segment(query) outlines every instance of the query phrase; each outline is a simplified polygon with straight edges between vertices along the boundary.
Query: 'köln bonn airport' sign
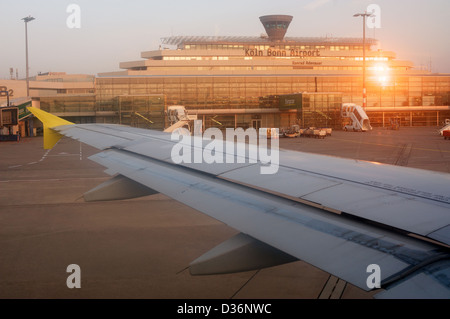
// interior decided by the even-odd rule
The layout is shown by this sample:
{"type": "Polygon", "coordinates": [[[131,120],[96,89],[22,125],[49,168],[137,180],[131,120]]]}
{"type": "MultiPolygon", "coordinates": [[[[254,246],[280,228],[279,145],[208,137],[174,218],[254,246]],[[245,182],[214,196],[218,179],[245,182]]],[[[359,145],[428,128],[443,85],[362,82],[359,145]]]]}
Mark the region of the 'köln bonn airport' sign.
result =
{"type": "Polygon", "coordinates": [[[299,50],[295,49],[291,50],[282,50],[270,49],[266,50],[252,49],[245,49],[245,56],[248,57],[320,57],[321,55],[320,50],[299,50]]]}

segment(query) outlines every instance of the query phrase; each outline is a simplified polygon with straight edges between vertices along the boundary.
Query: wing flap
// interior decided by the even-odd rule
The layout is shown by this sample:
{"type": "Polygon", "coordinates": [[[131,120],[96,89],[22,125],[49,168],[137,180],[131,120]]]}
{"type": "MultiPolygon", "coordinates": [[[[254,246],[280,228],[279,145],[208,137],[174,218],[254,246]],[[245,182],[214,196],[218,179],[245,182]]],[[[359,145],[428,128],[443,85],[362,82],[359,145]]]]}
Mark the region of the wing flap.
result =
{"type": "MultiPolygon", "coordinates": [[[[315,169],[314,164],[309,162],[308,171],[290,166],[280,166],[275,178],[271,175],[259,174],[259,165],[240,168],[219,175],[224,178],[253,187],[262,188],[270,192],[293,197],[321,206],[326,209],[348,214],[402,230],[435,239],[439,238],[445,244],[450,245],[450,238],[443,235],[444,231],[439,232],[440,229],[450,224],[450,204],[433,198],[444,198],[438,194],[446,194],[440,188],[434,193],[429,193],[424,198],[423,186],[417,185],[417,181],[412,179],[409,175],[417,173],[415,169],[404,170],[396,174],[399,183],[409,182],[409,190],[416,189],[416,194],[395,191],[393,185],[385,185],[380,187],[367,183],[364,175],[357,178],[353,172],[348,177],[344,176],[354,163],[350,160],[344,161],[338,159],[339,164],[336,172],[332,172],[325,168],[315,169]],[[433,237],[428,235],[434,233],[433,237]]],[[[375,167],[374,176],[369,177],[373,180],[379,176],[385,178],[379,171],[379,165],[364,162],[366,172],[371,172],[375,167]]],[[[447,175],[434,175],[437,185],[450,184],[450,180],[447,175]]],[[[417,178],[421,179],[423,172],[419,170],[417,178]]],[[[299,159],[310,155],[299,154],[299,159]]],[[[381,179],[375,183],[381,184],[381,179]]]]}
{"type": "Polygon", "coordinates": [[[450,299],[450,260],[444,260],[431,264],[424,268],[408,276],[391,287],[390,288],[375,295],[375,298],[380,299],[450,299]]]}
{"type": "Polygon", "coordinates": [[[407,196],[400,196],[396,193],[387,192],[365,187],[343,184],[314,193],[302,198],[312,201],[320,201],[322,205],[329,206],[346,213],[410,232],[424,236],[439,229],[445,223],[450,222],[450,215],[447,208],[429,203],[420,201],[413,197],[407,196]],[[346,196],[346,194],[351,194],[351,196],[346,196]]]}
{"type": "Polygon", "coordinates": [[[428,237],[435,240],[446,243],[450,243],[450,225],[448,225],[431,233],[426,237],[428,237]]]}
{"type": "Polygon", "coordinates": [[[260,165],[255,165],[251,167],[243,169],[236,167],[235,169],[227,171],[220,175],[221,177],[248,185],[255,186],[292,197],[301,198],[311,193],[341,184],[338,180],[329,179],[319,176],[314,176],[293,168],[279,167],[278,171],[275,178],[271,175],[260,174],[260,165]]]}

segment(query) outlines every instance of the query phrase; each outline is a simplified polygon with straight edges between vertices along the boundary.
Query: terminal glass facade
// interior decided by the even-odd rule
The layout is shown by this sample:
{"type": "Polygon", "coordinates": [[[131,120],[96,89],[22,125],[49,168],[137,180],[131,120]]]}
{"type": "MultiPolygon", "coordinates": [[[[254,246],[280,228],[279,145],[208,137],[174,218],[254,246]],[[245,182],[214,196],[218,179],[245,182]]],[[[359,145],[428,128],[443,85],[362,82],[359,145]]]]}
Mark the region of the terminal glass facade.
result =
{"type": "Polygon", "coordinates": [[[65,115],[69,114],[81,116],[90,114],[91,116],[95,115],[96,107],[96,99],[95,95],[88,95],[84,96],[80,95],[73,96],[69,95],[61,95],[63,96],[58,96],[40,97],[40,103],[41,109],[51,113],[65,114],[65,115]]]}
{"type": "Polygon", "coordinates": [[[166,126],[165,119],[165,101],[163,95],[122,95],[115,98],[115,103],[118,107],[119,121],[120,124],[137,127],[143,127],[151,129],[163,130],[166,126]]]}
{"type": "MultiPolygon", "coordinates": [[[[222,117],[222,121],[210,121],[206,115],[205,120],[207,126],[218,126],[217,122],[231,124],[231,128],[237,123],[243,126],[251,126],[254,120],[261,119],[261,125],[275,126],[282,125],[292,112],[279,108],[278,100],[269,97],[306,92],[311,93],[321,93],[336,92],[335,97],[329,97],[333,102],[332,112],[337,114],[337,102],[362,104],[362,78],[358,76],[212,76],[208,77],[196,76],[189,77],[181,76],[159,76],[153,77],[131,78],[127,77],[115,78],[96,78],[96,110],[120,112],[120,102],[127,96],[149,95],[160,98],[159,113],[163,117],[162,107],[166,109],[168,105],[183,105],[194,114],[212,114],[222,117]],[[251,115],[242,115],[243,111],[251,115]]],[[[386,122],[386,118],[393,116],[393,113],[402,113],[403,108],[406,115],[401,118],[414,118],[403,121],[405,125],[413,122],[417,125],[437,125],[442,118],[450,117],[449,112],[444,110],[430,111],[429,107],[449,105],[450,85],[450,76],[396,76],[381,81],[375,78],[368,78],[367,83],[368,97],[367,101],[368,113],[374,126],[383,126],[386,122]],[[411,107],[425,107],[429,109],[417,110],[411,107]]],[[[323,123],[324,116],[315,117],[305,114],[306,124],[319,126],[328,125],[339,127],[340,123],[336,120],[323,123]]],[[[326,95],[326,102],[322,101],[323,97],[311,95],[311,107],[320,108],[322,104],[328,102],[329,95],[326,95]]],[[[138,97],[129,101],[137,101],[136,108],[143,103],[138,97]]]]}

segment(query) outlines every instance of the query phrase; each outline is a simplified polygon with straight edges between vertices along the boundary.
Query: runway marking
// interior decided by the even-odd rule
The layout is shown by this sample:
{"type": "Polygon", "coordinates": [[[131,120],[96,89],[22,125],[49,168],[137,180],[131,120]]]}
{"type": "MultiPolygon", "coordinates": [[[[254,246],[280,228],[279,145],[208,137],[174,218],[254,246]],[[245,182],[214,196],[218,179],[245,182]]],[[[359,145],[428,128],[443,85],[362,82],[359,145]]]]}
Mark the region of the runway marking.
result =
{"type": "Polygon", "coordinates": [[[0,183],[14,183],[18,182],[22,183],[27,182],[35,182],[39,183],[46,182],[53,182],[70,181],[89,180],[107,180],[110,178],[108,177],[88,177],[84,178],[77,178],[57,179],[49,179],[29,180],[0,180],[0,183]]]}
{"type": "Polygon", "coordinates": [[[31,239],[36,238],[47,236],[54,235],[67,232],[73,230],[73,228],[69,228],[69,229],[55,231],[51,232],[47,232],[38,234],[24,236],[16,238],[4,240],[1,241],[4,243],[5,243],[23,240],[27,240],[31,239]]]}
{"type": "Polygon", "coordinates": [[[232,299],[247,285],[260,271],[260,269],[258,269],[242,286],[229,298],[232,299]]]}
{"type": "Polygon", "coordinates": [[[15,168],[23,166],[24,165],[16,165],[12,166],[7,167],[9,168],[15,168]]]}
{"type": "Polygon", "coordinates": [[[83,158],[82,153],[82,144],[80,141],[79,152],[78,154],[70,154],[63,152],[55,155],[51,155],[49,154],[56,146],[59,142],[60,141],[58,141],[53,148],[46,151],[39,161],[35,162],[31,162],[26,164],[20,165],[9,166],[8,169],[18,168],[23,166],[26,165],[32,165],[37,164],[42,162],[49,157],[56,157],[75,156],[79,156],[80,161],[82,161],[83,158]]]}
{"type": "Polygon", "coordinates": [[[409,159],[411,155],[412,145],[412,143],[407,143],[409,144],[404,144],[401,148],[396,160],[395,161],[394,165],[401,166],[407,166],[409,159]]]}
{"type": "Polygon", "coordinates": [[[334,276],[330,275],[321,292],[319,295],[318,299],[341,299],[342,295],[347,284],[346,282],[334,276]]]}
{"type": "Polygon", "coordinates": [[[44,159],[45,161],[45,159],[48,155],[51,150],[50,148],[48,151],[47,149],[47,151],[39,161],[40,162],[42,162],[44,159]]]}

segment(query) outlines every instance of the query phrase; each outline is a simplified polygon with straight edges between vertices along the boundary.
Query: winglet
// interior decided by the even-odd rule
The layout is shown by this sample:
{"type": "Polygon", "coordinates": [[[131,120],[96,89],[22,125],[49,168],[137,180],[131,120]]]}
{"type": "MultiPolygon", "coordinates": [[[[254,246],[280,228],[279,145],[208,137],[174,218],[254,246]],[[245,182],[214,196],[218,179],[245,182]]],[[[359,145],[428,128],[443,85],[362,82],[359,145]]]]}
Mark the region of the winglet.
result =
{"type": "Polygon", "coordinates": [[[62,135],[51,129],[58,126],[69,125],[75,125],[72,123],[56,116],[34,107],[28,107],[28,110],[34,114],[44,125],[44,149],[51,149],[58,142],[62,135]]]}

